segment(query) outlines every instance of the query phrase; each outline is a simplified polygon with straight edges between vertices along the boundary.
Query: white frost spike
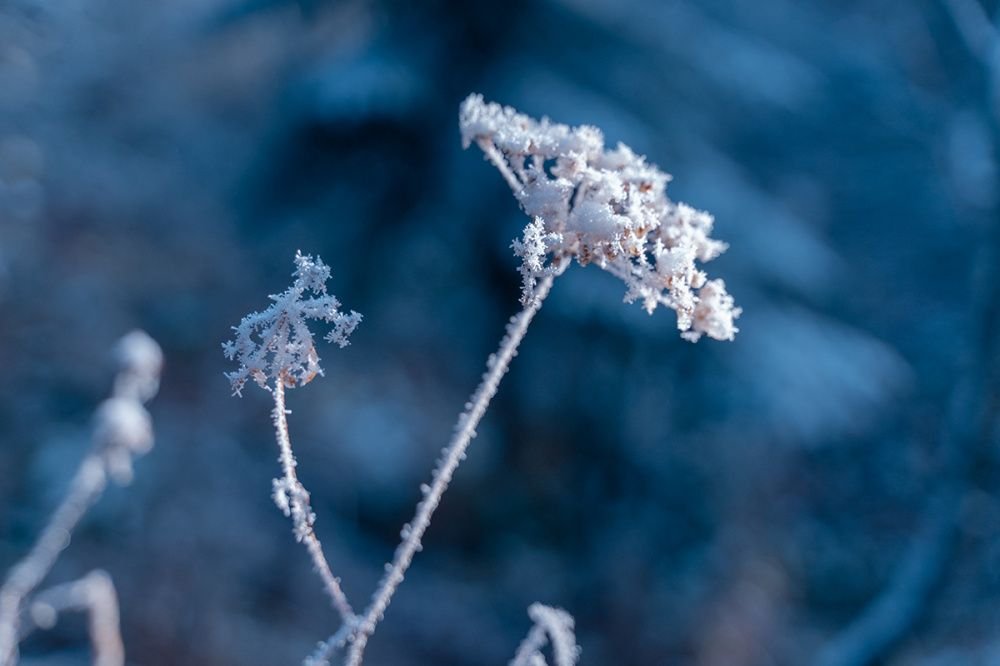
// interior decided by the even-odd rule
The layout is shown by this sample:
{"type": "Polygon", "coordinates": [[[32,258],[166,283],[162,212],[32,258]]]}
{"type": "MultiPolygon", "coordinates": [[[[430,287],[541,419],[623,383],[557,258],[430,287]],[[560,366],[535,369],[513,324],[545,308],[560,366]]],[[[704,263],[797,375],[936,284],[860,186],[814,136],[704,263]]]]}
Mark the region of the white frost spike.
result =
{"type": "Polygon", "coordinates": [[[307,319],[317,319],[333,324],[334,328],[325,338],[343,347],[350,343],[348,339],[363,317],[357,312],[344,313],[339,310],[340,302],[331,294],[327,294],[326,283],[330,276],[330,269],[321,260],[298,252],[295,258],[294,283],[283,293],[270,296],[273,303],[262,312],[254,312],[244,317],[240,324],[232,329],[236,332],[235,339],[222,344],[225,356],[240,363],[238,370],[226,374],[236,395],[240,395],[247,380],[252,378],[263,388],[267,388],[269,380],[280,381],[287,387],[302,386],[322,372],[313,336],[306,323],[307,319]]]}
{"type": "Polygon", "coordinates": [[[521,240],[513,240],[512,247],[515,253],[522,261],[519,269],[522,276],[522,294],[521,301],[522,305],[527,306],[536,300],[535,291],[538,279],[552,270],[544,265],[546,255],[551,245],[561,242],[563,238],[558,234],[546,234],[543,219],[536,216],[533,221],[526,226],[521,240]]]}
{"type": "Polygon", "coordinates": [[[670,200],[665,189],[671,177],[622,144],[608,151],[600,131],[590,126],[570,127],[547,119],[537,120],[472,94],[464,101],[460,110],[460,127],[464,146],[476,143],[509,184],[525,212],[532,217],[521,240],[514,240],[513,249],[522,262],[523,304],[531,303],[536,280],[560,260],[576,259],[581,265],[593,263],[626,282],[626,302],[639,300],[650,314],[661,304],[676,311],[682,337],[695,342],[703,335],[730,341],[738,330],[732,323],[740,313],[720,283],[710,283],[695,262],[708,262],[726,250],[725,244],[710,237],[714,220],[709,214],[670,200]]]}

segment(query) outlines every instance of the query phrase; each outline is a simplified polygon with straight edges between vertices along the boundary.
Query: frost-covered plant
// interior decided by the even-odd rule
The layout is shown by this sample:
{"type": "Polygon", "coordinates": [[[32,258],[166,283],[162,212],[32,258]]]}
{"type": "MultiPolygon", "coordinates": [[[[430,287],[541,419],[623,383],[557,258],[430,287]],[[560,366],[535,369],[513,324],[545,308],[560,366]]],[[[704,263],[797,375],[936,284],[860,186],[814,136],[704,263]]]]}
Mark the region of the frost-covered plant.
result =
{"type": "Polygon", "coordinates": [[[340,304],[336,297],[327,293],[326,282],[330,276],[330,269],[320,260],[298,252],[294,259],[296,267],[292,286],[280,294],[269,296],[273,303],[263,311],[246,315],[235,329],[236,338],[223,344],[225,356],[240,363],[236,371],[226,374],[236,395],[240,395],[247,380],[252,379],[261,387],[267,389],[270,382],[290,387],[305,385],[322,371],[313,336],[305,322],[311,318],[334,324],[325,339],[342,347],[349,345],[349,337],[363,317],[357,312],[344,313],[339,310],[340,304]]]}
{"type": "Polygon", "coordinates": [[[564,610],[550,607],[539,603],[529,606],[528,615],[535,623],[519,647],[509,666],[546,666],[547,662],[541,652],[547,643],[551,643],[554,662],[554,666],[575,666],[581,650],[576,642],[574,630],[574,618],[564,610]]]}
{"type": "MultiPolygon", "coordinates": [[[[157,393],[163,358],[159,345],[143,332],[133,331],[122,338],[114,349],[118,370],[111,396],[97,408],[93,433],[93,447],[81,463],[65,496],[29,553],[11,569],[0,591],[0,666],[14,666],[18,659],[18,643],[33,627],[22,627],[21,617],[26,601],[49,573],[81,518],[103,493],[109,478],[122,486],[132,482],[132,460],[150,451],[153,445],[152,421],[143,404],[157,393]]],[[[51,627],[60,611],[81,609],[88,610],[95,664],[99,666],[121,666],[125,660],[120,636],[117,599],[110,577],[102,571],[94,571],[80,579],[39,593],[30,606],[28,617],[39,628],[51,627]]]]}
{"type": "MultiPolygon", "coordinates": [[[[236,339],[223,345],[226,356],[240,362],[238,370],[227,374],[237,395],[250,378],[274,395],[273,417],[285,476],[273,483],[274,501],[293,521],[296,538],[306,544],[343,621],[342,626],[304,661],[307,666],[325,666],[334,651],[349,644],[345,664],[359,666],[368,643],[418,550],[432,518],[531,322],[558,276],[575,260],[582,265],[593,263],[626,281],[626,302],[640,299],[651,314],[659,304],[675,309],[683,338],[696,342],[702,335],[731,341],[737,331],[733,323],[740,313],[721,280],[711,280],[695,265],[718,256],[727,246],[711,238],[712,216],[669,200],[664,192],[669,177],[622,145],[605,151],[601,132],[593,127],[572,128],[543,119],[539,122],[496,104],[486,104],[480,95],[471,95],[460,107],[460,125],[464,146],[476,142],[498,169],[531,219],[512,248],[521,261],[523,310],[511,318],[496,353],[489,356],[483,377],[458,419],[453,434],[422,493],[414,518],[402,528],[400,543],[365,611],[356,616],[331,572],[313,530],[314,515],[309,505],[309,494],[297,480],[287,425],[283,390],[308,383],[322,369],[306,319],[320,319],[335,325],[328,338],[344,346],[362,316],[341,313],[338,300],[325,292],[330,270],[321,262],[298,253],[292,288],[271,298],[274,302],[265,312],[248,314],[236,329],[236,339]]],[[[556,666],[572,666],[579,655],[569,614],[536,603],[528,612],[536,624],[511,663],[545,665],[541,650],[549,636],[556,666]]]]}
{"type": "Polygon", "coordinates": [[[528,328],[556,278],[575,260],[582,265],[593,263],[626,281],[626,301],[641,299],[650,314],[659,304],[675,309],[683,338],[695,342],[703,335],[731,341],[737,331],[733,321],[740,315],[722,280],[709,280],[694,262],[712,260],[727,247],[710,237],[713,217],[668,199],[665,190],[669,177],[621,144],[614,150],[605,150],[601,130],[586,126],[573,128],[546,120],[537,121],[472,94],[460,105],[460,130],[465,148],[475,142],[505,178],[531,221],[512,246],[521,263],[523,309],[510,320],[497,352],[489,357],[484,377],[459,417],[453,435],[435,469],[430,484],[422,487],[423,497],[412,521],[404,526],[397,551],[352,638],[347,665],[359,665],[369,636],[374,632],[421,544],[422,538],[439,503],[528,328]]]}
{"type": "Polygon", "coordinates": [[[310,504],[310,494],[296,477],[296,462],[290,441],[285,402],[285,389],[305,385],[323,370],[307,320],[314,319],[334,324],[325,339],[343,348],[349,344],[349,337],[363,317],[358,312],[343,313],[335,296],[327,293],[326,282],[330,276],[330,268],[319,259],[296,252],[292,286],[280,294],[269,296],[273,303],[263,311],[246,315],[238,326],[233,327],[236,339],[222,343],[225,357],[239,362],[238,370],[226,374],[236,395],[240,395],[247,379],[253,379],[259,386],[272,394],[274,405],[272,416],[283,476],[272,481],[272,497],[279,509],[292,520],[295,539],[305,545],[331,599],[345,626],[353,625],[355,616],[337,578],[333,575],[313,526],[316,518],[310,504]]]}
{"type": "Polygon", "coordinates": [[[538,280],[574,258],[582,265],[594,264],[625,281],[627,303],[640,299],[649,314],[660,304],[675,310],[683,338],[696,342],[702,335],[730,341],[738,330],[733,323],[740,314],[721,279],[709,280],[696,263],[710,261],[727,249],[727,244],[711,238],[713,216],[669,199],[665,189],[671,177],[619,142],[615,149],[605,149],[602,131],[592,126],[571,127],[544,119],[538,121],[495,103],[486,103],[481,95],[472,94],[460,106],[460,127],[464,148],[475,142],[502,174],[531,221],[525,228],[523,238],[513,243],[514,252],[520,257],[523,282],[522,304],[536,301],[538,280]]]}
{"type": "Polygon", "coordinates": [[[36,596],[29,608],[29,616],[36,626],[42,629],[49,629],[55,626],[59,614],[70,610],[87,612],[89,617],[88,626],[91,642],[94,647],[93,666],[122,666],[126,657],[120,631],[120,614],[116,590],[109,575],[104,570],[94,570],[79,579],[47,589],[36,596]]]}

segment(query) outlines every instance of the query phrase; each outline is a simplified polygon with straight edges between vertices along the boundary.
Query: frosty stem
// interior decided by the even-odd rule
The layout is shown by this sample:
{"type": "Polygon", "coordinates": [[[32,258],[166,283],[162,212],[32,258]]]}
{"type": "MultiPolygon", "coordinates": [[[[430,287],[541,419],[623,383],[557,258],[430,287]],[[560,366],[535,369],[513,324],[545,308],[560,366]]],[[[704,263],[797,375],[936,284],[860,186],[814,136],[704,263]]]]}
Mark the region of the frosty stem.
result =
{"type": "Polygon", "coordinates": [[[290,513],[294,523],[296,536],[305,546],[313,561],[315,569],[321,578],[334,607],[338,612],[346,625],[354,622],[355,616],[338,579],[334,576],[326,559],[320,542],[313,529],[314,517],[308,502],[309,494],[297,478],[295,469],[297,464],[292,451],[289,435],[285,402],[284,374],[278,378],[272,392],[274,400],[273,420],[280,453],[279,460],[283,469],[285,491],[288,497],[290,513]]]}
{"type": "Polygon", "coordinates": [[[554,278],[569,265],[566,261],[540,280],[533,301],[523,310],[511,319],[497,352],[489,357],[485,374],[457,422],[454,433],[433,474],[431,485],[424,488],[424,498],[418,505],[415,517],[402,531],[403,540],[398,547],[393,560],[358,625],[357,631],[353,638],[346,662],[348,666],[359,666],[369,638],[382,618],[397,588],[402,581],[415,553],[421,549],[421,540],[439,503],[456,469],[466,456],[466,450],[476,433],[476,428],[485,413],[531,322],[551,288],[554,278]]]}
{"type": "Polygon", "coordinates": [[[488,160],[497,168],[501,175],[511,188],[516,197],[522,191],[523,185],[521,181],[513,172],[506,159],[493,143],[485,140],[481,140],[476,143],[481,149],[488,160]]]}
{"type": "Polygon", "coordinates": [[[0,592],[0,666],[10,666],[16,663],[19,616],[23,600],[35,590],[49,572],[61,553],[69,543],[71,534],[85,513],[101,495],[107,484],[107,478],[104,465],[99,454],[92,452],[84,459],[75,475],[68,493],[54,513],[28,555],[12,568],[0,592]]]}
{"type": "Polygon", "coordinates": [[[89,616],[89,631],[93,648],[93,666],[123,666],[125,662],[125,653],[120,631],[120,611],[115,588],[109,575],[101,570],[95,570],[80,579],[51,588],[38,594],[32,603],[32,618],[44,628],[50,628],[55,622],[58,614],[70,610],[85,610],[89,616]],[[39,617],[45,617],[44,623],[39,623],[39,617]]]}

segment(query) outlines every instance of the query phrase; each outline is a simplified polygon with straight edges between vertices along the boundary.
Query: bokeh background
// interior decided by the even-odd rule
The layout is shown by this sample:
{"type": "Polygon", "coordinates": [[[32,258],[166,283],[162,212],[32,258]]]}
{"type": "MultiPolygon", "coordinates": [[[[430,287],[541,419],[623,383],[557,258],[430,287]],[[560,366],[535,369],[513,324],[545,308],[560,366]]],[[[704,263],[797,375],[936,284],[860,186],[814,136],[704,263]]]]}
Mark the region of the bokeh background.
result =
{"type": "MultiPolygon", "coordinates": [[[[457,105],[470,92],[564,122],[594,124],[673,174],[670,195],[716,214],[716,235],[732,246],[712,267],[745,309],[735,343],[680,341],[672,313],[624,305],[620,282],[594,268],[568,270],[538,316],[368,653],[368,664],[505,664],[530,625],[525,608],[538,600],[574,614],[585,665],[883,665],[1000,664],[1000,465],[997,420],[997,117],[988,43],[995,2],[542,0],[499,3],[287,0],[0,0],[0,571],[26,552],[89,446],[90,416],[111,385],[110,347],[125,331],[141,326],[163,344],[167,361],[161,393],[151,405],[158,441],[129,488],[110,490],[84,522],[49,580],[57,583],[105,567],[118,585],[130,664],[276,665],[297,663],[337,625],[308,560],[268,495],[278,469],[265,392],[231,398],[220,345],[240,317],[288,285],[295,250],[318,254],[333,267],[332,291],[366,317],[347,350],[321,349],[327,376],[289,394],[292,436],[328,555],[355,606],[365,605],[464,402],[518,303],[519,279],[509,245],[526,221],[496,170],[458,141],[457,105]]],[[[67,617],[24,643],[24,664],[88,664],[85,620],[67,617]]]]}

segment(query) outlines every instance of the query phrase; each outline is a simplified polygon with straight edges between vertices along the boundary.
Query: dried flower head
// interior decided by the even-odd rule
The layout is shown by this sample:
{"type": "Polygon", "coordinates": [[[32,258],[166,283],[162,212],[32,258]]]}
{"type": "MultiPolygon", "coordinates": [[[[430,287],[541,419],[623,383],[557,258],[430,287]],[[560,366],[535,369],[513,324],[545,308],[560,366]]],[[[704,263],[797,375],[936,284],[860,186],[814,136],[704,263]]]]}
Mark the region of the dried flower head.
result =
{"type": "Polygon", "coordinates": [[[280,382],[289,388],[306,384],[322,371],[312,333],[307,326],[306,319],[317,319],[333,324],[333,328],[324,339],[345,348],[349,343],[349,337],[363,317],[357,312],[344,313],[339,310],[340,302],[326,290],[326,282],[330,276],[330,268],[319,259],[297,252],[295,259],[294,283],[286,291],[269,297],[274,302],[262,312],[254,312],[244,317],[239,325],[232,329],[237,333],[234,340],[223,343],[224,354],[231,360],[238,360],[240,366],[236,371],[226,374],[236,395],[240,395],[247,380],[251,378],[267,390],[269,381],[280,382]]]}
{"type": "Polygon", "coordinates": [[[711,238],[713,216],[667,198],[666,187],[670,177],[620,142],[614,150],[606,150],[601,130],[589,126],[571,127],[544,119],[539,121],[494,103],[486,103],[481,95],[471,94],[460,107],[460,127],[465,148],[475,142],[506,179],[524,211],[532,218],[521,239],[512,245],[522,262],[523,303],[532,303],[537,279],[574,257],[581,265],[593,263],[623,280],[627,284],[626,302],[640,300],[651,314],[659,304],[676,310],[681,337],[695,342],[703,335],[722,340],[732,340],[738,330],[733,323],[740,313],[722,280],[709,280],[695,262],[707,262],[725,251],[726,244],[711,238]]]}

